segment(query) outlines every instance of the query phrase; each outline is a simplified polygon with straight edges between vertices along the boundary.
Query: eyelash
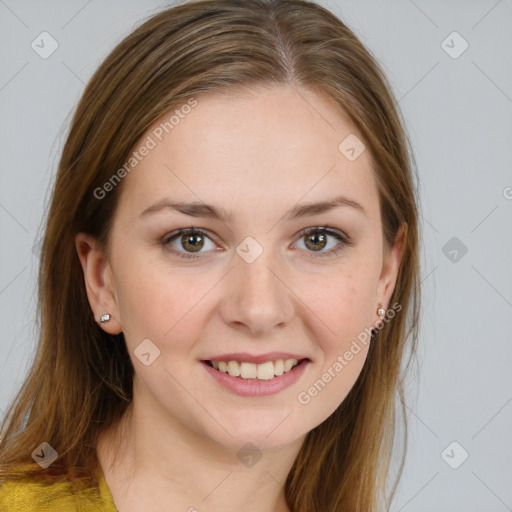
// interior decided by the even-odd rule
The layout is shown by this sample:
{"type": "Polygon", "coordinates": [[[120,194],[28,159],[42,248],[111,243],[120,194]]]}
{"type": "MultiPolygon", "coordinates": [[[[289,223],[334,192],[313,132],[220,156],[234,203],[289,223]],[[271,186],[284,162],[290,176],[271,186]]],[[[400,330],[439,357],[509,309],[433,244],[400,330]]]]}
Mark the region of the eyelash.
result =
{"type": "MultiPolygon", "coordinates": [[[[341,242],[328,251],[315,253],[314,251],[307,251],[313,253],[314,258],[332,256],[343,250],[345,246],[350,247],[354,245],[350,238],[341,232],[328,226],[304,228],[298,235],[297,240],[298,240],[312,233],[320,233],[329,235],[339,240],[341,242]]],[[[199,228],[189,227],[191,228],[180,229],[165,236],[160,242],[162,246],[166,246],[175,239],[185,234],[192,235],[201,235],[210,238],[207,233],[207,232],[199,228]]],[[[168,248],[168,250],[178,257],[185,259],[196,259],[200,257],[200,253],[195,254],[178,251],[172,248],[168,248]]]]}

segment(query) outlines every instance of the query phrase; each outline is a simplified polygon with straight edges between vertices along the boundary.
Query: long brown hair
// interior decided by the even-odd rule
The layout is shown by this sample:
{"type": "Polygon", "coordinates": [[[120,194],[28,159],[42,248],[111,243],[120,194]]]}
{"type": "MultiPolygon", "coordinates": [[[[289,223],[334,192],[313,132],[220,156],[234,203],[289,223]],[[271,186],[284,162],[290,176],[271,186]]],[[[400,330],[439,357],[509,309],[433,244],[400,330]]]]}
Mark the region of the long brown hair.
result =
{"type": "Polygon", "coordinates": [[[7,411],[0,442],[0,476],[3,480],[31,477],[43,482],[61,480],[91,484],[98,466],[96,443],[100,432],[118,422],[132,398],[133,369],[123,335],[111,336],[98,327],[88,302],[82,271],[73,240],[79,231],[93,235],[108,253],[109,233],[122,182],[100,200],[94,191],[103,186],[125,162],[137,141],[159,117],[200,94],[263,85],[293,85],[326,93],[343,108],[364,138],[365,146],[371,151],[379,193],[385,248],[391,247],[400,224],[407,223],[405,246],[397,281],[390,303],[400,304],[402,311],[375,333],[362,372],[345,400],[327,420],[309,432],[285,483],[287,504],[293,512],[373,511],[385,502],[388,509],[403,467],[404,454],[391,491],[387,486],[398,411],[405,420],[403,380],[417,344],[420,302],[418,199],[414,171],[414,160],[402,118],[386,78],[373,56],[342,21],[318,4],[300,0],[194,0],[157,13],[117,45],[90,80],[77,107],[62,154],[49,207],[39,269],[38,296],[39,344],[26,380],[7,411]],[[45,440],[60,454],[57,460],[44,471],[31,459],[31,452],[45,440]]]}

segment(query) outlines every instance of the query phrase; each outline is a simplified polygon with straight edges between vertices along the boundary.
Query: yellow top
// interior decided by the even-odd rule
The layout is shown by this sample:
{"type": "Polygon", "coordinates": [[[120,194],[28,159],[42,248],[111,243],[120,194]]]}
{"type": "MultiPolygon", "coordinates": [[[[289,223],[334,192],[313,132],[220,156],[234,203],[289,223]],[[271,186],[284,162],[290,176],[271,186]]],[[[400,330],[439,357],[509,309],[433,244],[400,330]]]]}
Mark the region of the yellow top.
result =
{"type": "Polygon", "coordinates": [[[99,487],[85,490],[74,496],[70,490],[70,484],[65,482],[51,484],[47,486],[30,479],[19,481],[7,481],[0,486],[0,512],[119,512],[115,506],[113,499],[102,472],[99,472],[99,487]]]}

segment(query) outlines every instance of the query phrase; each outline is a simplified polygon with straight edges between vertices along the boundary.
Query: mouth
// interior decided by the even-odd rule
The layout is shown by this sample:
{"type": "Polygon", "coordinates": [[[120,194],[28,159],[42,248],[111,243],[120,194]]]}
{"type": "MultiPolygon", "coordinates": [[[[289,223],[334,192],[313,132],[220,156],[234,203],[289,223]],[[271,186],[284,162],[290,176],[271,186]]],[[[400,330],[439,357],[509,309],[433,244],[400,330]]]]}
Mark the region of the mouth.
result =
{"type": "Polygon", "coordinates": [[[255,363],[244,361],[228,360],[230,361],[216,360],[203,360],[202,363],[219,372],[241,380],[254,381],[271,381],[280,379],[285,375],[293,371],[299,366],[303,365],[310,361],[309,358],[296,359],[291,358],[289,359],[280,359],[265,361],[261,363],[255,363]]]}

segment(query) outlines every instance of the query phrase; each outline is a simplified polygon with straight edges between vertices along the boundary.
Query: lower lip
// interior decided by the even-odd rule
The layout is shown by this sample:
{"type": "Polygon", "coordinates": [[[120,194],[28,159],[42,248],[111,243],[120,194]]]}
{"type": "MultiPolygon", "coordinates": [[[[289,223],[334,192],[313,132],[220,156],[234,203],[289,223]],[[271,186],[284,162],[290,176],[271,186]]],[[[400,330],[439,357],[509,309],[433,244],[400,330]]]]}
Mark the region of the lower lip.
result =
{"type": "Polygon", "coordinates": [[[304,372],[310,361],[304,360],[291,370],[282,375],[269,380],[256,380],[244,379],[240,377],[234,377],[226,373],[217,370],[202,361],[200,362],[203,366],[214,379],[228,389],[236,394],[243,396],[266,396],[275,394],[292,385],[299,379],[304,372]]]}

